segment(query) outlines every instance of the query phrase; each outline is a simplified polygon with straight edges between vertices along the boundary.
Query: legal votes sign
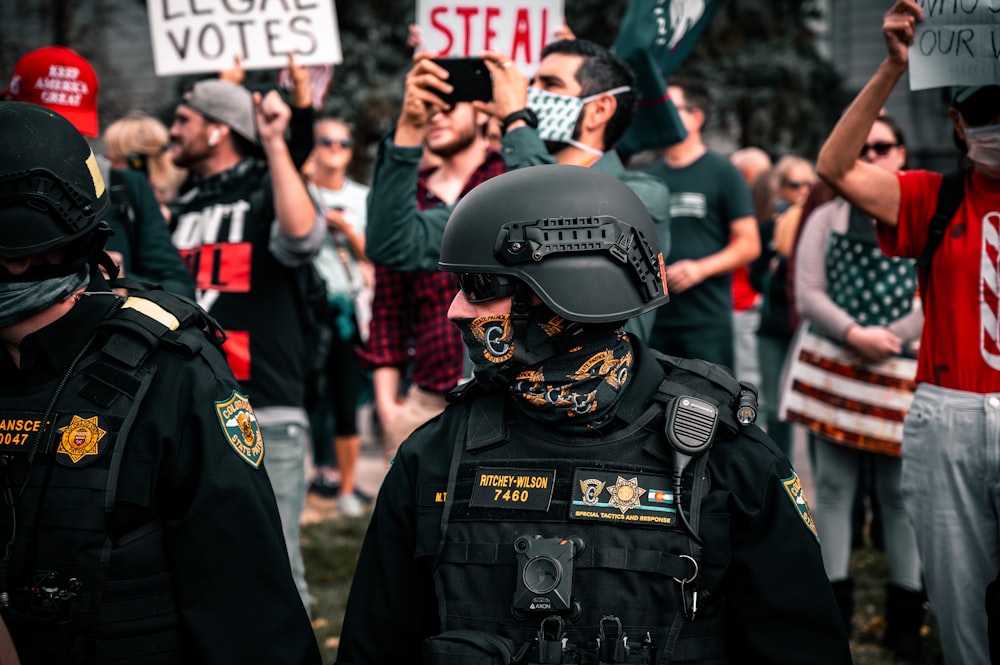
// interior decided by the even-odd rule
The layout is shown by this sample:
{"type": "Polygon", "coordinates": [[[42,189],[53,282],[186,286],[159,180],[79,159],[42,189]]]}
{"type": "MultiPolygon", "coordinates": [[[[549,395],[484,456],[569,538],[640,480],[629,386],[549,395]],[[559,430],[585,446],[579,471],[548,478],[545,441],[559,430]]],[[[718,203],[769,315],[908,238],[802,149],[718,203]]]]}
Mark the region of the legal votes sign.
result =
{"type": "Polygon", "coordinates": [[[553,34],[563,23],[563,0],[417,0],[417,24],[421,29],[423,50],[437,51],[444,57],[476,56],[483,50],[501,51],[510,57],[525,74],[531,75],[538,65],[542,48],[553,39],[553,34]]]}
{"type": "Polygon", "coordinates": [[[294,53],[298,64],[334,64],[342,61],[339,37],[333,0],[146,0],[153,48],[155,72],[158,76],[221,71],[232,67],[236,55],[242,56],[244,69],[278,69],[287,65],[289,52],[294,53]]]}

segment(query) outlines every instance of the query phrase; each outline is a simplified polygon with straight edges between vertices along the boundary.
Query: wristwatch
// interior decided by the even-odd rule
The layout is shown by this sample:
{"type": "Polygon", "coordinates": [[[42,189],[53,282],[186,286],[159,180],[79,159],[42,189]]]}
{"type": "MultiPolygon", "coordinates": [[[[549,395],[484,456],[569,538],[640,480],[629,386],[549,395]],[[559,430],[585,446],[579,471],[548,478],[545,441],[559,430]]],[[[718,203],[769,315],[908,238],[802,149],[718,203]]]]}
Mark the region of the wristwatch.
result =
{"type": "Polygon", "coordinates": [[[538,118],[534,111],[529,108],[525,107],[506,116],[501,123],[502,132],[506,135],[509,125],[518,120],[523,120],[527,126],[534,128],[538,128],[538,118]]]}

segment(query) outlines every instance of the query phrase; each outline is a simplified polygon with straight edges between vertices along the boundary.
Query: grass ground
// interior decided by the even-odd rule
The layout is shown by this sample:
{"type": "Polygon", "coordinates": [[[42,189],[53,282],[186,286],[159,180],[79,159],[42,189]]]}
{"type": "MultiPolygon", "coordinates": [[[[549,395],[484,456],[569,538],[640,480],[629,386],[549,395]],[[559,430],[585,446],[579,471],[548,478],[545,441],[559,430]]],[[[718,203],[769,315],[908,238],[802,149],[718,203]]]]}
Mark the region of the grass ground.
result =
{"type": "MultiPolygon", "coordinates": [[[[313,626],[326,664],[332,664],[335,659],[347,596],[360,545],[367,523],[367,517],[330,520],[303,527],[302,544],[310,592],[315,599],[313,607],[313,626]]],[[[855,665],[889,665],[896,661],[879,645],[883,629],[884,588],[887,578],[887,567],[884,555],[873,547],[867,546],[854,550],[851,561],[851,573],[856,580],[854,625],[852,651],[855,665]]],[[[925,630],[926,663],[932,665],[943,663],[933,619],[930,615],[925,630]]]]}

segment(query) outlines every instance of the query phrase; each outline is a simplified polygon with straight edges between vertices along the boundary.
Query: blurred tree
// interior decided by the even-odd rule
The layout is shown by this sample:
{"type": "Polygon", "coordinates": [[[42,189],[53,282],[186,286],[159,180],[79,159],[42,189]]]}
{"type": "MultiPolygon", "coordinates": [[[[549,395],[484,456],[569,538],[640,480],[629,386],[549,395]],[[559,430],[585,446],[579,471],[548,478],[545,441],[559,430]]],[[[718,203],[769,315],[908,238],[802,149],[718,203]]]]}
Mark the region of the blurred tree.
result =
{"type": "MultiPolygon", "coordinates": [[[[676,74],[696,76],[707,82],[717,103],[710,132],[729,137],[737,146],[758,145],[774,153],[793,152],[812,157],[851,96],[845,93],[832,64],[821,59],[816,47],[816,21],[820,19],[820,0],[728,0],[713,20],[701,42],[676,74]]],[[[402,97],[404,76],[410,65],[412,50],[406,43],[407,28],[415,19],[415,0],[337,0],[336,7],[344,60],[336,67],[325,109],[354,123],[357,143],[352,176],[367,183],[376,142],[395,122],[402,97]]],[[[114,71],[122,62],[103,62],[104,49],[95,39],[92,16],[114,16],[114,8],[124,4],[146,6],[145,0],[4,0],[2,13],[18,30],[0,29],[0,62],[8,72],[18,56],[39,41],[39,31],[47,34],[40,43],[67,43],[100,66],[109,93],[114,87],[114,71]]],[[[575,34],[606,46],[612,45],[629,0],[567,0],[566,19],[575,34]]],[[[248,85],[272,83],[275,72],[247,72],[248,85]]],[[[103,111],[110,118],[125,110],[115,107],[116,96],[104,94],[103,111]]],[[[169,119],[175,97],[165,94],[157,114],[169,119]]],[[[181,90],[203,76],[177,77],[176,92],[181,90]]]]}
{"type": "Polygon", "coordinates": [[[697,77],[708,84],[715,100],[714,131],[730,135],[738,146],[756,145],[775,153],[791,152],[813,159],[822,142],[852,96],[844,91],[841,78],[831,63],[821,58],[816,45],[816,23],[823,18],[817,0],[772,0],[762,3],[751,0],[730,0],[721,9],[690,57],[678,70],[677,75],[697,77]]]}

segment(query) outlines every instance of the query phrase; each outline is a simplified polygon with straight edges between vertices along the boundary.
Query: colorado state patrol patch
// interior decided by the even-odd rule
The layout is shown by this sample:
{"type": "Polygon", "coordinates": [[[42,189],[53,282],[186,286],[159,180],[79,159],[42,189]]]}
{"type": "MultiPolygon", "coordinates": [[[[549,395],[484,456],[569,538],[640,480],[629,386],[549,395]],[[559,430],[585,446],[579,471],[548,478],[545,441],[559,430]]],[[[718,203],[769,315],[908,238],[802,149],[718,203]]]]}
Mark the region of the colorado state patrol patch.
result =
{"type": "Polygon", "coordinates": [[[215,403],[215,408],[226,439],[237,453],[248,463],[255,468],[259,468],[264,456],[264,450],[263,441],[255,415],[247,397],[234,390],[229,399],[215,403]]]}
{"type": "Polygon", "coordinates": [[[785,490],[806,526],[811,530],[814,536],[818,539],[818,534],[802,486],[801,482],[797,475],[793,470],[790,477],[781,481],[785,490]]]}
{"type": "MultiPolygon", "coordinates": [[[[86,418],[78,415],[73,415],[69,423],[56,429],[61,435],[56,455],[66,455],[73,466],[77,465],[84,458],[92,456],[95,460],[101,451],[100,443],[108,431],[100,426],[98,415],[86,418]]],[[[60,461],[65,461],[66,458],[59,457],[60,461]]]]}

